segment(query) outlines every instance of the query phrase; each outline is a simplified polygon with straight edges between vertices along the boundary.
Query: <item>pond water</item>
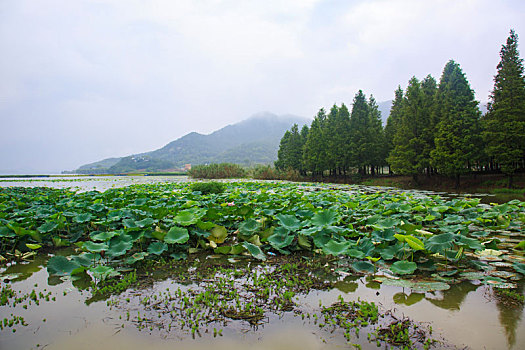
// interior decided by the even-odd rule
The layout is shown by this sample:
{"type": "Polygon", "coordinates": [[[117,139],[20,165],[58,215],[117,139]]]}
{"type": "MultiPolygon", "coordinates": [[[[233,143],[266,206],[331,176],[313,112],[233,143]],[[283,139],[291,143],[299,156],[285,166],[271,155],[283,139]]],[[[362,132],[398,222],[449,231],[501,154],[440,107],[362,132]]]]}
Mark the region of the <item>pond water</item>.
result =
{"type": "MultiPolygon", "coordinates": [[[[22,317],[26,326],[15,324],[0,331],[0,349],[113,349],[117,348],[140,349],[147,347],[153,349],[177,348],[192,349],[206,349],[212,346],[217,349],[329,349],[352,348],[351,344],[358,344],[364,349],[377,349],[376,342],[367,340],[368,327],[362,330],[348,342],[340,331],[322,327],[309,316],[320,313],[321,305],[329,306],[341,299],[347,301],[364,300],[378,304],[380,311],[398,319],[409,318],[426,329],[432,328],[432,338],[438,340],[434,348],[485,349],[525,349],[525,317],[524,304],[509,302],[496,296],[491,287],[475,281],[465,281],[452,285],[448,290],[428,292],[415,292],[410,289],[378,283],[373,278],[328,268],[328,273],[323,278],[332,285],[325,289],[314,289],[294,295],[295,310],[273,313],[265,311],[265,319],[256,327],[245,320],[229,320],[220,337],[213,334],[214,322],[194,339],[189,330],[167,327],[175,321],[159,309],[143,302],[145,298],[179,290],[189,291],[202,289],[207,280],[197,283],[182,283],[173,276],[174,271],[166,270],[152,275],[148,283],[102,300],[93,300],[83,281],[72,281],[67,278],[50,277],[45,267],[48,255],[42,254],[36,256],[32,261],[14,264],[0,268],[1,287],[12,289],[21,301],[0,306],[0,321],[22,317]],[[148,320],[145,327],[141,319],[148,320]]],[[[38,179],[0,179],[0,187],[10,186],[72,188],[82,191],[99,190],[136,184],[169,181],[188,181],[186,177],[94,177],[38,179]]],[[[233,265],[251,275],[258,273],[259,264],[250,259],[242,259],[233,265]]],[[[524,279],[518,282],[517,292],[524,295],[524,279]]],[[[202,257],[202,261],[213,261],[214,257],[202,257]]]]}

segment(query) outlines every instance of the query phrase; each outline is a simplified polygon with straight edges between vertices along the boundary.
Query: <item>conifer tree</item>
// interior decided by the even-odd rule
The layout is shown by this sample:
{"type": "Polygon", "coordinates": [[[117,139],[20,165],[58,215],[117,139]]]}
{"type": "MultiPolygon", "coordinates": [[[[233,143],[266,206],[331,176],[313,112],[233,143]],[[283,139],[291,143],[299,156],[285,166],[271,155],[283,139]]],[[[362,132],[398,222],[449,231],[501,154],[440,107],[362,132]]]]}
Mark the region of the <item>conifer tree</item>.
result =
{"type": "Polygon", "coordinates": [[[369,150],[369,163],[372,175],[374,175],[376,171],[378,171],[379,167],[384,165],[385,161],[385,143],[384,132],[382,124],[381,113],[374,97],[371,95],[369,99],[368,106],[370,123],[369,132],[370,137],[369,150]]]}
{"type": "Polygon", "coordinates": [[[427,170],[427,175],[431,175],[431,152],[435,147],[434,139],[436,135],[437,117],[435,112],[437,87],[436,80],[429,74],[421,83],[421,94],[422,92],[421,110],[422,126],[423,128],[421,136],[423,145],[423,152],[420,165],[427,170]]]}
{"type": "Polygon", "coordinates": [[[525,82],[523,60],[519,57],[518,44],[518,37],[512,29],[500,52],[500,61],[497,67],[497,73],[494,79],[494,88],[489,98],[488,112],[484,120],[484,130],[483,137],[486,144],[486,152],[500,167],[502,172],[508,176],[508,188],[512,187],[513,175],[517,168],[523,165],[525,153],[525,82]]]}
{"type": "Polygon", "coordinates": [[[460,175],[470,172],[470,165],[479,159],[481,150],[480,125],[480,112],[472,90],[469,83],[459,65],[451,59],[446,65],[440,80],[438,91],[436,95],[437,112],[436,117],[439,121],[435,138],[435,148],[431,153],[432,163],[442,174],[456,178],[456,186],[459,187],[460,175]]]}
{"type": "Polygon", "coordinates": [[[323,175],[324,170],[327,169],[326,156],[326,142],[324,137],[325,133],[326,113],[322,107],[312,122],[307,137],[303,150],[303,162],[307,171],[311,171],[313,175],[323,175]]]}
{"type": "Polygon", "coordinates": [[[392,103],[389,116],[388,116],[384,132],[385,136],[385,157],[388,159],[394,147],[393,141],[398,125],[400,122],[402,114],[403,102],[403,91],[399,85],[395,92],[395,97],[392,103]]]}
{"type": "Polygon", "coordinates": [[[370,124],[369,107],[365,95],[361,89],[355,96],[353,102],[352,111],[350,117],[350,157],[351,165],[358,168],[360,173],[366,173],[366,165],[368,165],[368,155],[370,139],[369,133],[370,129],[370,124]]]}
{"type": "Polygon", "coordinates": [[[425,127],[425,119],[423,115],[423,102],[424,98],[420,81],[414,76],[409,82],[401,109],[401,117],[397,124],[393,142],[394,147],[388,159],[391,165],[393,170],[397,173],[405,175],[412,175],[417,183],[418,176],[425,167],[426,161],[424,154],[425,143],[423,137],[423,131],[425,127]]]}

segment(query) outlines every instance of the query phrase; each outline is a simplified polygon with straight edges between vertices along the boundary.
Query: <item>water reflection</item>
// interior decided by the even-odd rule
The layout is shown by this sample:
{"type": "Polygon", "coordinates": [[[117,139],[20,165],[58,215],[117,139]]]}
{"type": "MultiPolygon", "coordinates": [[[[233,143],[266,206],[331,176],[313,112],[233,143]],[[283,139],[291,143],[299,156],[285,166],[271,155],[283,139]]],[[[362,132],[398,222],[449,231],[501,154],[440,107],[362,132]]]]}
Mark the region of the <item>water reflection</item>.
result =
{"type": "Polygon", "coordinates": [[[470,292],[474,292],[480,285],[476,285],[469,281],[465,281],[455,285],[451,285],[450,289],[440,292],[439,292],[443,298],[439,299],[431,298],[427,297],[426,299],[434,305],[440,308],[455,311],[459,311],[461,305],[465,300],[467,296],[470,292]]]}
{"type": "Polygon", "coordinates": [[[400,304],[408,306],[414,305],[425,298],[425,294],[423,293],[411,293],[408,295],[403,292],[399,292],[401,293],[397,293],[393,296],[393,300],[396,304],[400,304]]]}
{"type": "MultiPolygon", "coordinates": [[[[496,297],[496,305],[498,309],[499,313],[499,320],[505,331],[506,339],[507,337],[508,348],[513,348],[516,342],[516,334],[517,328],[521,320],[523,313],[524,307],[524,303],[512,302],[505,301],[505,299],[496,297]]],[[[523,295],[524,284],[521,282],[515,291],[521,295],[523,295]]]]}

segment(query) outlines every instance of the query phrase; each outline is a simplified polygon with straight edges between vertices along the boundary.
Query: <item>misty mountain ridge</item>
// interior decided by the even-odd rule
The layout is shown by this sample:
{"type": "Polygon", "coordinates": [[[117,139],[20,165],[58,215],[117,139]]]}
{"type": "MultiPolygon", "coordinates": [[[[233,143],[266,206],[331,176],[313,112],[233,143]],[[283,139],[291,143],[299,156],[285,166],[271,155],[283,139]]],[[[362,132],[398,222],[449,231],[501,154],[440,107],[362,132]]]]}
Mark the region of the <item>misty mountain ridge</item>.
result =
{"type": "Polygon", "coordinates": [[[119,158],[109,158],[93,163],[83,165],[73,172],[83,174],[121,173],[145,171],[164,171],[182,168],[186,164],[201,164],[227,162],[244,165],[263,164],[272,164],[277,158],[277,152],[280,140],[286,131],[295,123],[300,125],[309,124],[310,120],[305,118],[292,115],[279,116],[268,112],[264,112],[253,115],[249,118],[237,123],[229,125],[207,135],[194,132],[189,133],[167,144],[159,149],[152,151],[119,158]]]}

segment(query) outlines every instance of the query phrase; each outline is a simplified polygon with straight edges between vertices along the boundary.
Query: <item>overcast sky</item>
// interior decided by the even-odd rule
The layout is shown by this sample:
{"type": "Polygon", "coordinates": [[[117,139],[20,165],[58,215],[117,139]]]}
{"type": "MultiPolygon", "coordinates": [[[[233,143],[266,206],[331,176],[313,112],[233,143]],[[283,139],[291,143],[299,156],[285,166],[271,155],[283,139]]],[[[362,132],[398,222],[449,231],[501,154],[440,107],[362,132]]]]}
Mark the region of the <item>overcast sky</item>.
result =
{"type": "Polygon", "coordinates": [[[412,75],[421,78],[431,73],[438,80],[445,63],[452,58],[461,65],[479,100],[486,101],[492,86],[500,49],[512,27],[520,37],[520,48],[524,53],[525,23],[525,1],[465,0],[422,1],[416,0],[351,1],[347,0],[108,0],[104,1],[70,0],[0,0],[0,173],[54,173],[113,156],[122,156],[153,150],[191,131],[208,133],[262,111],[313,117],[320,108],[342,103],[349,105],[359,88],[381,101],[392,99],[398,84],[405,88],[412,75]]]}

